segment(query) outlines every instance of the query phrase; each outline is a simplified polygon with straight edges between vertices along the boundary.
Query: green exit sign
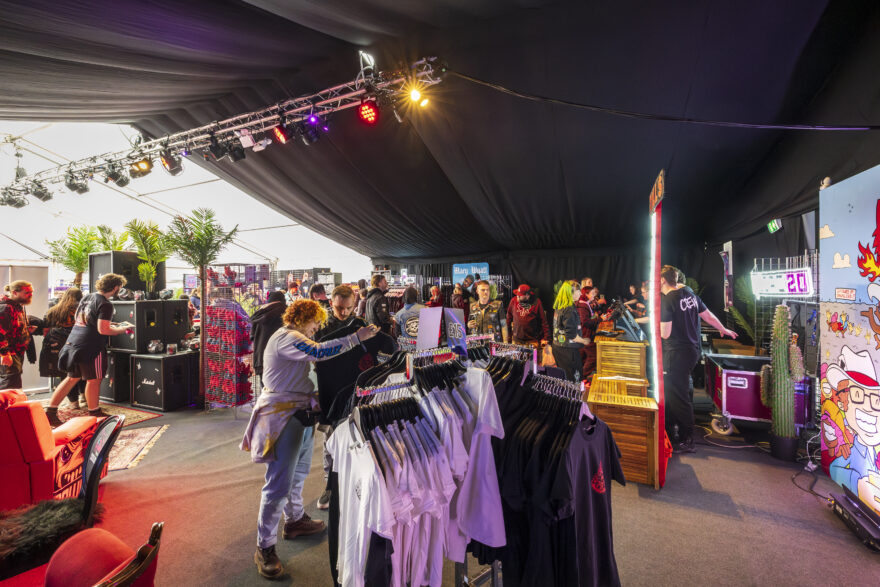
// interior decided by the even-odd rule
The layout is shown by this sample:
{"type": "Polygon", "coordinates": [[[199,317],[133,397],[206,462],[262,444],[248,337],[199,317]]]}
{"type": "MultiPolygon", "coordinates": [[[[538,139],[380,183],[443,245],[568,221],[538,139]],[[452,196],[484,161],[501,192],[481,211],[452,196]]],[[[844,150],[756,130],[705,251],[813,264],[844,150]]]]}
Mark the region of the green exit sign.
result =
{"type": "Polygon", "coordinates": [[[767,225],[768,230],[771,234],[776,232],[782,228],[782,224],[780,219],[775,219],[770,222],[767,225]]]}

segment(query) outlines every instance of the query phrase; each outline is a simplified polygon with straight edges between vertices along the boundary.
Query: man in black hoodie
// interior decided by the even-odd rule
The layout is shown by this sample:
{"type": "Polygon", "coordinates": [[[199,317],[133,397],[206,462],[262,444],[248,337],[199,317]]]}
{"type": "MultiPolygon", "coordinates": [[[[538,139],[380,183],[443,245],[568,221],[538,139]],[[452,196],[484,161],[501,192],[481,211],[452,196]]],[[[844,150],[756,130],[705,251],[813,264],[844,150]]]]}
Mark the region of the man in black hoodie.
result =
{"type": "Polygon", "coordinates": [[[380,331],[391,336],[393,325],[393,319],[388,309],[388,301],[384,293],[388,290],[388,284],[386,278],[380,274],[376,274],[372,276],[371,283],[372,288],[367,295],[365,320],[369,324],[373,324],[379,327],[380,331]]]}
{"type": "Polygon", "coordinates": [[[262,377],[263,367],[263,355],[267,342],[274,332],[283,325],[282,316],[287,306],[284,291],[278,290],[270,293],[267,298],[267,303],[260,307],[251,317],[251,327],[250,338],[253,343],[253,368],[256,374],[262,377]]]}

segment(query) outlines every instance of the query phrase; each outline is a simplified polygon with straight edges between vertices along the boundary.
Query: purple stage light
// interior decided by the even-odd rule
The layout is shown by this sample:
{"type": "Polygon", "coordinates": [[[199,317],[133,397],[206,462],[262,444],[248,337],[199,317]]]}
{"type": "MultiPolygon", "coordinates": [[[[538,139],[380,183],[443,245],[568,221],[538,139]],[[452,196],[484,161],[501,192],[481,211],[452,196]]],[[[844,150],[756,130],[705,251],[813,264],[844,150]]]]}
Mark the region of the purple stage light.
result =
{"type": "Polygon", "coordinates": [[[314,114],[311,114],[308,119],[308,121],[311,125],[315,126],[319,123],[319,119],[318,115],[314,114]]]}

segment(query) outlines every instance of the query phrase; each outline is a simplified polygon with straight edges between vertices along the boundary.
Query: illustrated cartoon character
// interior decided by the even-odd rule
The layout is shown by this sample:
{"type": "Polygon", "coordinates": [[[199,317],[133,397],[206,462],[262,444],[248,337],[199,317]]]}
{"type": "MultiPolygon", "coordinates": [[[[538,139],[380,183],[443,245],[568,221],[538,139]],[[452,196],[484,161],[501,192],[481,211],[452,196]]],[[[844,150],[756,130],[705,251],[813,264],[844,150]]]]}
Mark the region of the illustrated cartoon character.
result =
{"type": "Polygon", "coordinates": [[[829,468],[829,474],[834,481],[846,487],[859,496],[860,500],[880,514],[880,464],[878,460],[878,447],[880,443],[880,387],[872,358],[867,350],[856,352],[844,345],[837,364],[829,364],[826,375],[828,383],[838,394],[847,393],[847,399],[839,404],[845,415],[845,424],[853,431],[854,439],[848,456],[841,455],[834,459],[829,468]]]}
{"type": "Polygon", "coordinates": [[[834,312],[828,319],[826,323],[832,333],[838,334],[843,338],[850,325],[847,314],[841,312],[838,320],[838,313],[834,312]]]}
{"type": "Polygon", "coordinates": [[[868,278],[872,283],[880,277],[880,265],[878,265],[878,259],[880,259],[880,199],[878,199],[875,208],[875,229],[872,235],[874,238],[871,249],[859,242],[858,247],[860,254],[857,260],[857,264],[860,270],[860,276],[868,278]]]}
{"type": "Polygon", "coordinates": [[[875,346],[875,350],[880,350],[880,285],[874,283],[870,283],[867,288],[869,297],[878,302],[874,308],[860,312],[861,315],[867,318],[871,329],[874,333],[875,346]]]}
{"type": "Polygon", "coordinates": [[[827,379],[823,378],[820,383],[822,392],[822,404],[820,425],[822,433],[821,437],[822,463],[823,468],[827,473],[832,460],[840,456],[845,458],[849,457],[854,439],[852,432],[846,427],[844,415],[848,404],[848,390],[833,389],[827,379]]]}

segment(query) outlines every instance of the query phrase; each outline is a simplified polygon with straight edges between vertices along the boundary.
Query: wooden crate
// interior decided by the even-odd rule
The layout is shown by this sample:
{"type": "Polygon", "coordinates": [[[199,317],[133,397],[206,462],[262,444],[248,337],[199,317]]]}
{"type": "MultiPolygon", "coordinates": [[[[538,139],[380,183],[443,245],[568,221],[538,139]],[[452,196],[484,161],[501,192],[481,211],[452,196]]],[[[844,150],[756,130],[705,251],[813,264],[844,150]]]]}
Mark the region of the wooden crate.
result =
{"type": "Polygon", "coordinates": [[[634,397],[620,394],[596,393],[591,389],[589,394],[588,403],[593,414],[604,421],[612,431],[616,443],[621,453],[621,464],[626,480],[653,486],[659,490],[659,457],[657,443],[658,409],[656,401],[652,398],[634,397]]]}
{"type": "Polygon", "coordinates": [[[602,376],[619,376],[640,379],[646,379],[646,342],[634,342],[622,341],[612,338],[596,337],[597,357],[597,373],[602,376]]]}
{"type": "Polygon", "coordinates": [[[591,384],[591,392],[627,395],[635,397],[647,397],[647,391],[649,384],[648,380],[644,379],[614,376],[602,376],[597,373],[593,376],[591,384]]]}

